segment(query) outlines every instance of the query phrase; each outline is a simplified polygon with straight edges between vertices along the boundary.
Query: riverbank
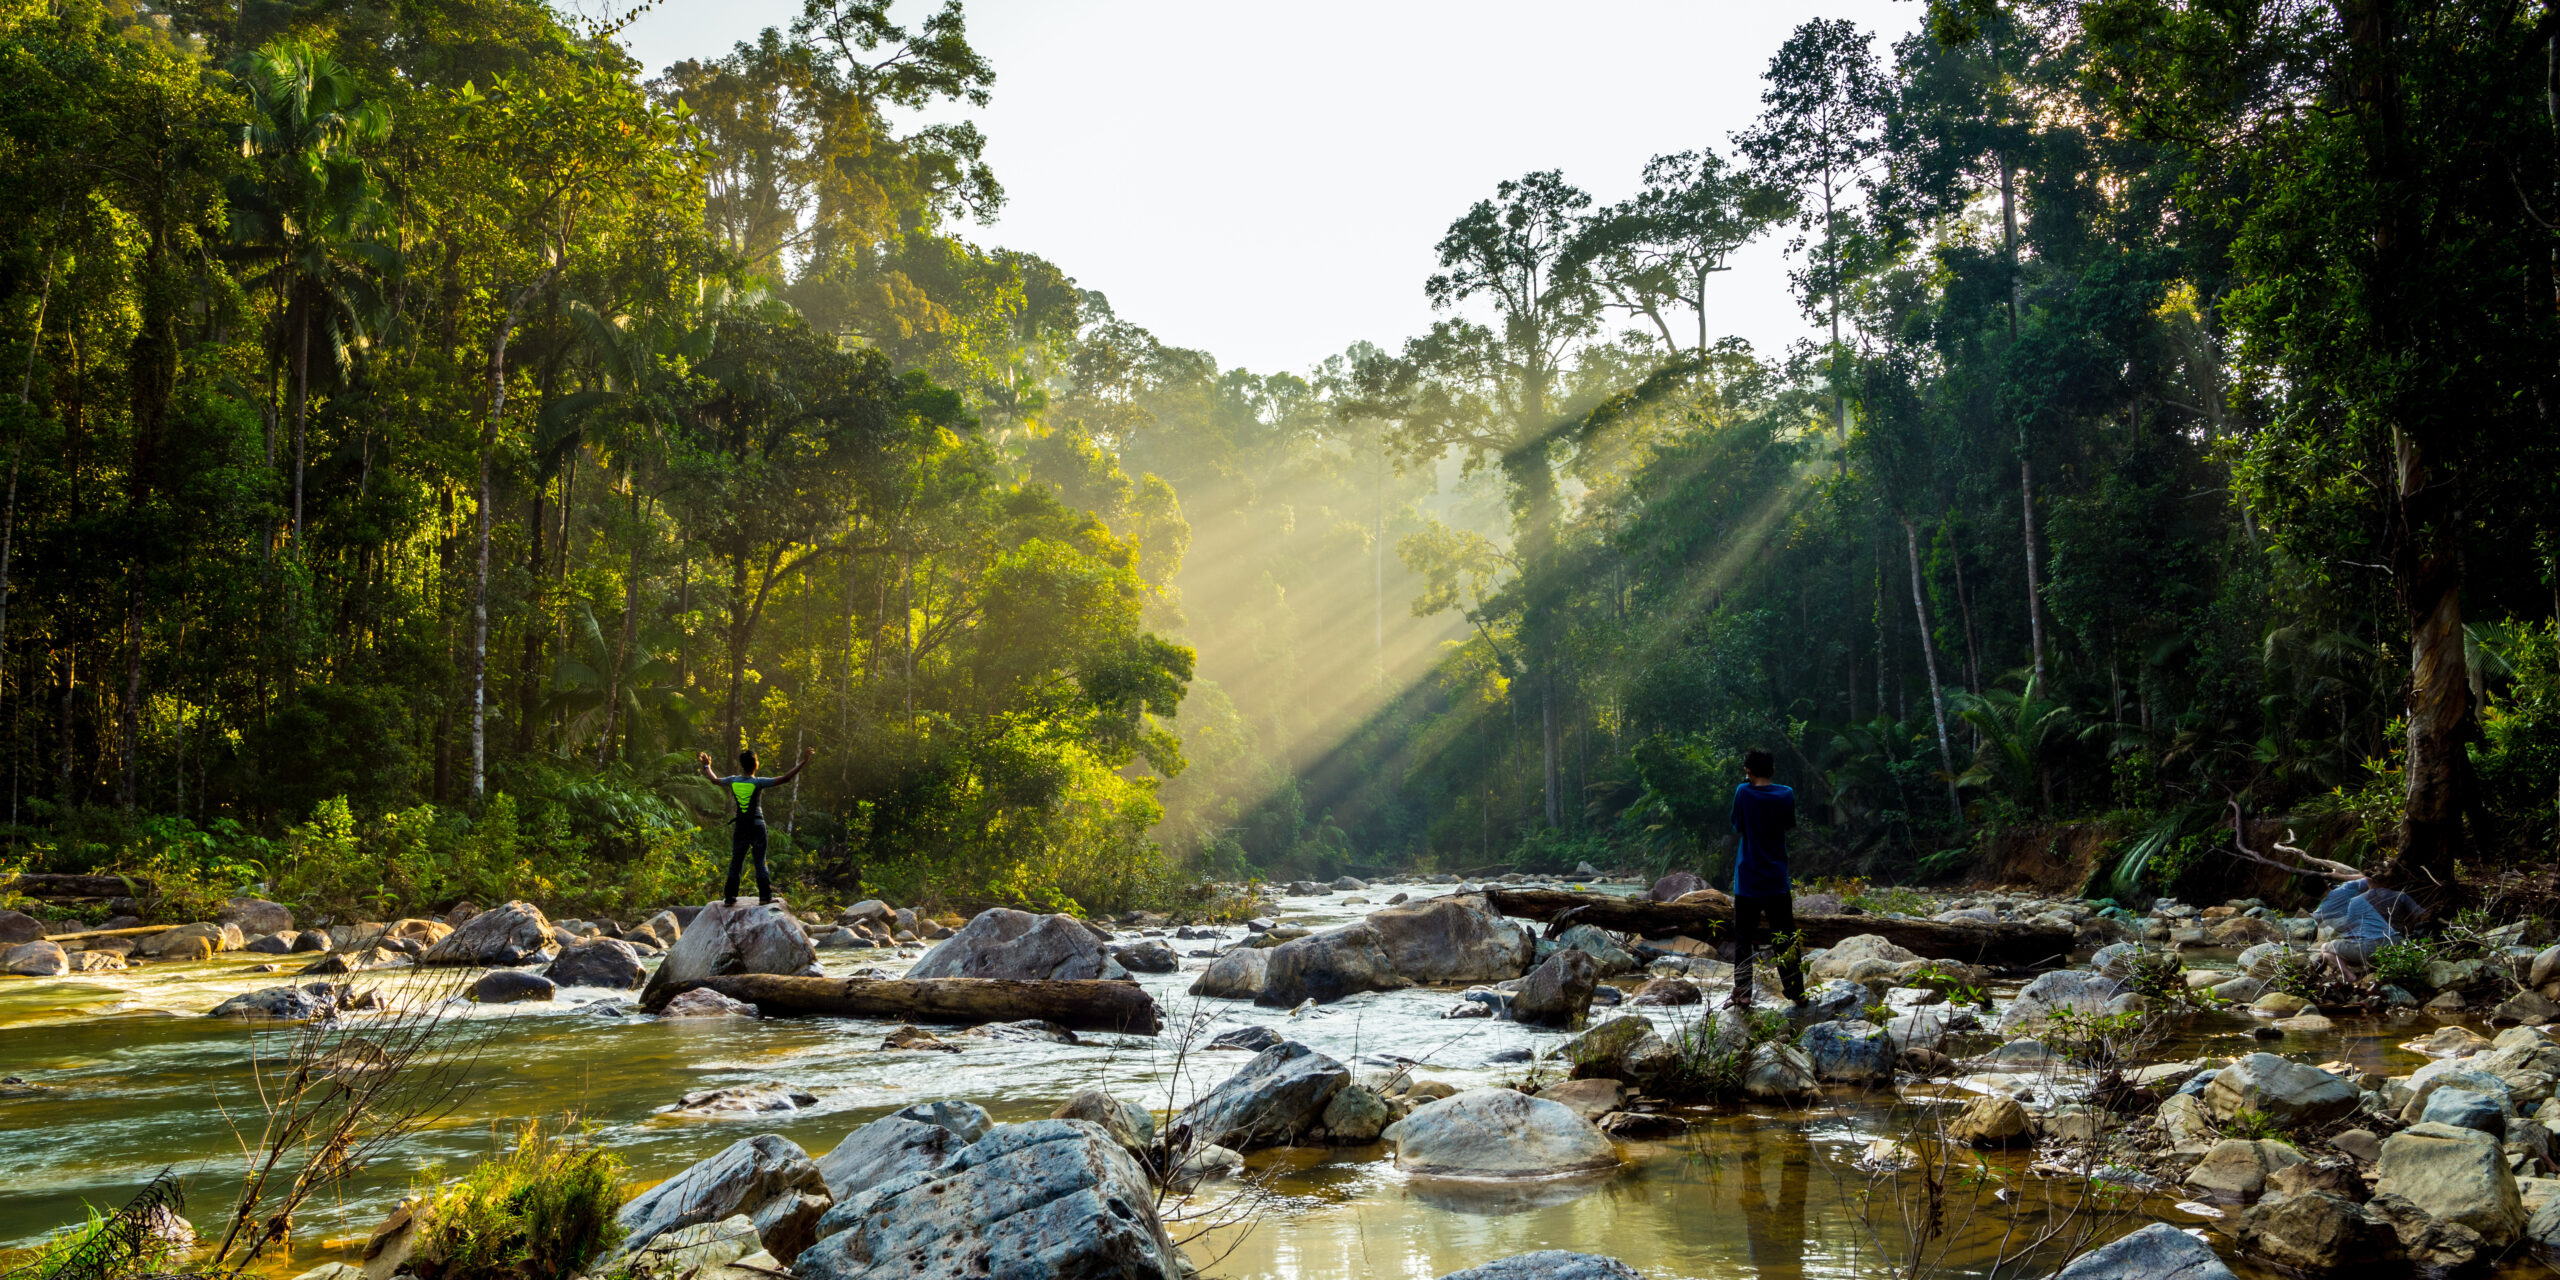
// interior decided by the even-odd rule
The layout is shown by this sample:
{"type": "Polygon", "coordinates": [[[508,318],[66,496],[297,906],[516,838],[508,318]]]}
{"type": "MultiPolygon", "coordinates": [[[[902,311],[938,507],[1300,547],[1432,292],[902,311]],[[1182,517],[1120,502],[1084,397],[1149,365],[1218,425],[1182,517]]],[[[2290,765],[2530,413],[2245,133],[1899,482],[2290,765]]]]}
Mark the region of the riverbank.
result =
{"type": "MultiPolygon", "coordinates": [[[[1363,992],[1306,1008],[1190,996],[1212,953],[1264,935],[1354,924],[1398,892],[1428,901],[1460,887],[1444,882],[1281,895],[1264,925],[1163,931],[1177,970],[1133,975],[1167,1015],[1159,1037],[1082,1033],[1073,1044],[946,1035],[958,1053],[881,1050],[896,1023],[859,1019],[645,1018],[624,1009],[631,993],[564,989],[549,1003],[456,1006],[463,1019],[495,1021],[481,1088],[463,1107],[299,1223],[298,1248],[276,1275],[355,1255],[366,1232],[415,1188],[488,1156],[521,1118],[575,1114],[646,1186],[755,1133],[775,1133],[821,1156],[862,1125],[905,1106],[951,1097],[983,1105],[998,1123],[1043,1119],[1076,1090],[1095,1087],[1163,1114],[1208,1092],[1254,1055],[1200,1048],[1220,1033],[1259,1026],[1363,1074],[1396,1072],[1451,1088],[1552,1084],[1567,1072],[1553,1055],[1579,1033],[1494,1018],[1451,1018],[1464,984],[1363,992]],[[770,1083],[808,1099],[784,1111],[689,1113],[673,1109],[685,1094],[770,1083]]],[[[1509,1253],[1559,1247],[1619,1256],[1648,1276],[1851,1275],[1895,1247],[1877,1234],[1873,1148],[1913,1139],[1916,1121],[2009,1087],[2052,1114],[2053,1087],[2086,1082],[2078,1067],[2009,1065],[1877,1089],[1838,1083],[1784,1102],[1665,1106],[1685,1131],[1619,1138],[1614,1169],[1575,1178],[1483,1185],[1420,1178],[1398,1168],[1390,1142],[1280,1147],[1246,1154],[1268,1191],[1249,1224],[1183,1223],[1226,1183],[1170,1204],[1177,1238],[1208,1226],[1185,1250],[1209,1275],[1297,1280],[1339,1275],[1441,1275],[1509,1253]]],[[[230,1127],[255,1116],[248,1064],[281,1044],[283,1031],[201,1016],[224,999],[280,981],[249,970],[271,958],[228,954],[209,960],[0,984],[0,1073],[27,1081],[27,1092],[0,1101],[0,1235],[18,1241],[77,1217],[83,1202],[114,1205],[165,1163],[195,1172],[195,1216],[220,1212],[239,1147],[230,1127]]],[[[2449,1011],[2335,1019],[2327,1031],[2287,1030],[2237,1009],[2179,1014],[2141,1060],[2212,1065],[2266,1048],[2305,1062],[2340,1062],[2383,1083],[2437,1060],[2405,1045],[2442,1025],[2487,1027],[2477,1015],[2449,1011]]],[[[2243,1206],[2201,1195],[2173,1171],[2154,1190],[2109,1192],[2132,1206],[2101,1223],[2110,1233],[2157,1219],[2212,1234],[2244,1276],[2253,1272],[2231,1236],[2243,1206]]],[[[2088,1185],[2050,1171],[2055,1150],[2032,1142],[1966,1152],[2015,1196],[2088,1185]]],[[[2210,946],[2200,912],[2123,925],[2124,932],[2198,930],[2183,958],[2193,969],[2237,969],[2238,952],[2210,946]]],[[[923,949],[822,948],[821,970],[905,972],[923,949]]],[[[1629,1003],[1591,1016],[1637,1015],[1668,1038],[1699,1024],[1703,1008],[1629,1003]]],[[[1990,979],[1991,1027],[2014,1009],[2023,976],[1990,979]]],[[[1887,1007],[1944,1008],[1927,990],[1886,981],[1887,1007]]],[[[1603,979],[1622,999],[1636,995],[1650,975],[1636,971],[1603,979]]],[[[1948,1045],[1966,1058],[1998,1050],[1996,1032],[1948,1045]]],[[[1958,1242],[1956,1274],[1987,1261],[1979,1240],[1958,1242]]],[[[2056,903],[2016,898],[2010,914],[2056,903]]]]}

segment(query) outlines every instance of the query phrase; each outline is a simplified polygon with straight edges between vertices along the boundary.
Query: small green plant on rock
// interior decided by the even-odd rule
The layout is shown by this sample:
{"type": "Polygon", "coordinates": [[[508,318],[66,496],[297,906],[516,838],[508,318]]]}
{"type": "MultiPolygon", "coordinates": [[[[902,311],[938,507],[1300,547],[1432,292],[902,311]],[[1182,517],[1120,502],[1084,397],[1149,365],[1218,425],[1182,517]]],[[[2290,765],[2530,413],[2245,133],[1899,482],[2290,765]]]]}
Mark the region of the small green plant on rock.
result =
{"type": "Polygon", "coordinates": [[[432,1192],[422,1211],[421,1253],[442,1259],[442,1280],[569,1280],[620,1243],[626,1231],[614,1218],[622,1202],[623,1165],[611,1151],[567,1136],[546,1133],[538,1122],[527,1122],[508,1152],[485,1162],[458,1181],[432,1192]]]}
{"type": "Polygon", "coordinates": [[[2275,1118],[2259,1111],[2244,1109],[2235,1113],[2223,1126],[2225,1137],[2238,1139],[2275,1141],[2290,1146],[2298,1145],[2290,1131],[2275,1118]]]}
{"type": "Polygon", "coordinates": [[[2409,988],[2424,986],[2427,966],[2435,957],[2427,943],[2417,939],[2406,939],[2382,944],[2376,948],[2372,960],[2372,977],[2379,983],[2409,988]]]}
{"type": "Polygon", "coordinates": [[[2139,1010],[2113,1014],[2094,1014],[2065,1009],[2052,1012],[2037,1037],[2071,1062],[2101,1070],[2116,1069],[2163,1036],[2160,1020],[2139,1010]]]}

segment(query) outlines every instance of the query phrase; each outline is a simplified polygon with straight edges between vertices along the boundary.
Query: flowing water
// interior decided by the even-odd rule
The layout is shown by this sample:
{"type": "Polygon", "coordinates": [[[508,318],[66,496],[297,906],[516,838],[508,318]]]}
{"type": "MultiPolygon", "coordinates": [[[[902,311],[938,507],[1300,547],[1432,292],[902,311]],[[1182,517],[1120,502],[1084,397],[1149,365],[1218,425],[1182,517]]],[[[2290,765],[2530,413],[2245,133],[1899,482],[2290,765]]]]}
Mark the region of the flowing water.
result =
{"type": "MultiPolygon", "coordinates": [[[[1443,1020],[1454,991],[1373,992],[1301,1014],[1187,996],[1199,959],[1180,973],[1142,977],[1171,1024],[1161,1038],[1085,1034],[1077,1045],[966,1040],[963,1054],[878,1051],[890,1023],[855,1020],[660,1020],[581,1013],[573,1002],[613,994],[570,990],[553,1006],[473,1007],[457,1016],[493,1020],[473,1091],[458,1110],[297,1221],[297,1250],[278,1275],[353,1254],[366,1232],[414,1187],[487,1156],[523,1118],[576,1116],[645,1182],[661,1179],[744,1135],[778,1131],[817,1155],[864,1122],[916,1101],[963,1097],[1005,1121],[1044,1117],[1073,1090],[1092,1084],[1161,1110],[1196,1096],[1247,1060],[1240,1052],[1185,1051],[1181,1026],[1199,1027],[1195,1041],[1244,1024],[1263,1023],[1359,1069],[1415,1058],[1415,1075],[1462,1086],[1519,1080],[1529,1068],[1497,1057],[1550,1050],[1567,1036],[1494,1020],[1443,1020]],[[665,1114],[681,1093],[772,1080],[817,1094],[816,1107],[781,1115],[710,1118],[665,1114]]],[[[1240,1280],[1427,1279],[1511,1253],[1553,1247],[1616,1255],[1651,1277],[1756,1277],[1767,1280],[1882,1274],[1880,1259],[1907,1253],[1901,1179],[1875,1187],[1857,1163],[1873,1139],[1901,1137],[1927,1099],[1839,1090],[1808,1106],[1698,1109],[1686,1135],[1621,1145],[1627,1162],[1612,1176],[1489,1185],[1412,1179],[1396,1171],[1384,1146],[1256,1152],[1253,1196],[1221,1183],[1169,1208],[1174,1232],[1206,1275],[1240,1280]]],[[[224,997],[291,979],[247,971],[261,956],[66,979],[0,979],[0,1072],[45,1088],[0,1102],[0,1242],[22,1243],[128,1197],[163,1166],[190,1175],[189,1212],[202,1227],[224,1211],[261,1119],[252,1062],[279,1053],[292,1033],[201,1017],[224,997]]],[[[2004,1229],[2065,1219],[2054,1199],[2111,1235],[2153,1219],[2209,1230],[2226,1223],[2177,1206],[2177,1196],[2108,1192],[2092,1207],[2083,1180],[2040,1175],[2024,1154],[1991,1154],[1948,1209],[1950,1274],[1977,1274],[2024,1238],[2004,1229]]],[[[2276,1047],[2402,1075],[2425,1060],[2393,1044],[2428,1028],[2367,1023],[2276,1047]]],[[[2198,1026],[2152,1055],[2161,1059],[2252,1051],[2247,1019],[2223,1018],[2198,1026]]],[[[1316,927],[1357,918],[1367,907],[1316,896],[1282,901],[1276,914],[1316,927]]],[[[906,963],[884,952],[822,951],[830,972],[906,963]]],[[[2538,1263],[2510,1267],[2502,1276],[2548,1274],[2538,1263]]],[[[1668,1025],[1697,1011],[1648,1010],[1668,1025]]]]}

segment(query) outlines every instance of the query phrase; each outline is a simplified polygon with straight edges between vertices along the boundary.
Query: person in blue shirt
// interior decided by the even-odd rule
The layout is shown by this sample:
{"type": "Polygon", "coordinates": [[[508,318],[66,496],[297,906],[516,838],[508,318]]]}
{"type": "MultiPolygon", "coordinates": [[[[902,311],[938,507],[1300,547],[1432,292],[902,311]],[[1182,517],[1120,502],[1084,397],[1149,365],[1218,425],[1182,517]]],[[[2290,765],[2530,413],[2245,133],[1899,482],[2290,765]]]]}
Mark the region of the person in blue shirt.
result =
{"type": "Polygon", "coordinates": [[[726,882],[724,906],[735,907],[745,858],[752,851],[760,906],[773,903],[767,860],[768,832],[760,802],[763,790],[793,781],[816,755],[816,748],[804,748],[799,762],[782,775],[771,777],[756,776],[757,758],[753,750],[741,750],[737,757],[743,773],[725,778],[714,773],[712,758],[708,753],[696,752],[701,774],[721,787],[736,808],[732,816],[733,846],[726,882]]]}
{"type": "Polygon", "coordinates": [[[1791,788],[1773,782],[1774,757],[1766,750],[1751,750],[1744,759],[1746,781],[1735,790],[1730,823],[1739,836],[1733,884],[1736,967],[1731,1007],[1749,1009],[1753,996],[1753,964],[1760,945],[1767,939],[1779,948],[1777,962],[1784,991],[1791,1003],[1802,1004],[1804,989],[1793,916],[1791,884],[1785,850],[1786,833],[1795,825],[1795,799],[1791,788]]]}
{"type": "Polygon", "coordinates": [[[2369,880],[2349,872],[2330,872],[2331,877],[2344,879],[2316,906],[2313,917],[2332,931],[2333,937],[2319,945],[2318,952],[2333,965],[2343,981],[2354,982],[2370,965],[2376,950],[2399,937],[2388,913],[2374,899],[2386,895],[2384,902],[2394,907],[2409,900],[2394,891],[2372,887],[2369,880]]]}

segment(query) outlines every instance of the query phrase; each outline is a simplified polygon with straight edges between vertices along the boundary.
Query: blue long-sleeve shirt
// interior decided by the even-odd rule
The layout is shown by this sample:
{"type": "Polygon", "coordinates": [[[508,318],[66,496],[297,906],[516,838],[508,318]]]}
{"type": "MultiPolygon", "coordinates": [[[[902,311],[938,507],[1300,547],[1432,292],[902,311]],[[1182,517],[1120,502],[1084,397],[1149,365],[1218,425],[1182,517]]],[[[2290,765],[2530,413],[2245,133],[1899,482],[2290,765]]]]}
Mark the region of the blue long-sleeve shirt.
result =
{"type": "Polygon", "coordinates": [[[2369,880],[2360,878],[2341,884],[2325,896],[2314,912],[2315,919],[2331,928],[2339,938],[2366,942],[2376,945],[2397,940],[2396,930],[2365,896],[2370,887],[2369,880]]]}
{"type": "Polygon", "coordinates": [[[1740,835],[1732,893],[1737,897],[1781,897],[1791,892],[1785,845],[1785,833],[1795,825],[1795,799],[1791,788],[1778,784],[1745,783],[1736,788],[1731,814],[1731,826],[1740,835]]]}

